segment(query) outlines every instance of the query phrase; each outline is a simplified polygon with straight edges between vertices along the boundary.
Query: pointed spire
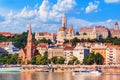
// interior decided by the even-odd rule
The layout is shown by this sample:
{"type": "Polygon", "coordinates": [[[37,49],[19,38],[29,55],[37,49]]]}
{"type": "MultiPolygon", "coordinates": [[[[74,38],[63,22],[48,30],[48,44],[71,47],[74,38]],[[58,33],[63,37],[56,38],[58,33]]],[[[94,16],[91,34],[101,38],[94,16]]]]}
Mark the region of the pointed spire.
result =
{"type": "Polygon", "coordinates": [[[96,30],[95,26],[94,25],[93,31],[95,34],[96,30]]]}
{"type": "Polygon", "coordinates": [[[32,33],[31,26],[31,24],[29,24],[28,27],[28,32],[31,33],[32,33]]]}
{"type": "Polygon", "coordinates": [[[67,21],[65,13],[62,15],[62,27],[66,28],[65,27],[67,26],[67,21]]]}

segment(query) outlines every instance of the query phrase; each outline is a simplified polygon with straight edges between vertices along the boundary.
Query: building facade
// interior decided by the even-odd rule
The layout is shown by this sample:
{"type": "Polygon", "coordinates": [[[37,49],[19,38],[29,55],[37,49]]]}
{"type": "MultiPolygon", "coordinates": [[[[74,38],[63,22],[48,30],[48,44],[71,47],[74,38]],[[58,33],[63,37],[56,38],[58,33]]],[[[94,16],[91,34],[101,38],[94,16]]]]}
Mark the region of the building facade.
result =
{"type": "Polygon", "coordinates": [[[83,59],[86,58],[87,54],[88,56],[89,51],[90,50],[86,47],[79,44],[77,45],[76,46],[73,51],[73,56],[77,57],[80,62],[81,65],[83,63],[83,59]]]}
{"type": "Polygon", "coordinates": [[[70,60],[71,60],[73,56],[73,51],[74,47],[66,46],[64,49],[65,61],[66,65],[69,61],[70,60]]]}
{"type": "Polygon", "coordinates": [[[49,47],[48,50],[48,58],[50,59],[55,56],[60,57],[64,57],[64,52],[63,54],[64,48],[62,47],[49,47]]]}
{"type": "Polygon", "coordinates": [[[54,44],[56,41],[57,34],[55,34],[47,32],[36,32],[35,34],[35,38],[36,40],[40,40],[44,38],[48,40],[49,38],[54,44]]]}
{"type": "Polygon", "coordinates": [[[46,43],[40,43],[36,46],[36,50],[38,50],[38,52],[42,57],[44,54],[48,49],[48,44],[46,43]]]}
{"type": "Polygon", "coordinates": [[[106,50],[106,64],[109,65],[120,65],[120,46],[108,46],[106,50]]]}

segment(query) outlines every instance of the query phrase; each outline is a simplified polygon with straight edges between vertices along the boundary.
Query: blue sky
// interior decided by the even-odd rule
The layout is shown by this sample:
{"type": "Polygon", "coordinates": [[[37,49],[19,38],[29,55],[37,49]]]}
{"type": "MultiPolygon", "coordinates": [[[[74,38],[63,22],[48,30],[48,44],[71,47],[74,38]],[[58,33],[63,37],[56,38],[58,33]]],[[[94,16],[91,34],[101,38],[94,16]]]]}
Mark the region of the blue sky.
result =
{"type": "Polygon", "coordinates": [[[23,33],[22,32],[27,30],[27,26],[29,22],[30,23],[32,24],[32,28],[34,32],[41,32],[45,31],[52,32],[57,32],[59,27],[61,27],[61,17],[64,12],[66,13],[67,18],[67,22],[68,26],[66,27],[71,27],[69,26],[73,25],[76,31],[79,31],[80,27],[92,27],[96,25],[101,25],[105,26],[109,28],[113,28],[114,24],[117,20],[118,23],[120,23],[120,0],[0,0],[0,27],[1,27],[0,31],[2,32],[6,31],[15,32],[23,33]]]}

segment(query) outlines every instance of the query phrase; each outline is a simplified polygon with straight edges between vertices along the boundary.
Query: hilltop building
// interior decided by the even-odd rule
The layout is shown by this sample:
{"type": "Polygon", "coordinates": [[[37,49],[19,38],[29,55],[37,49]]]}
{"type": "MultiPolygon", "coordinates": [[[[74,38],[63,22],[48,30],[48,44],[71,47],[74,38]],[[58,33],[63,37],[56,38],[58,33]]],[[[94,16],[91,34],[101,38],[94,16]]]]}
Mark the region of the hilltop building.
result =
{"type": "Polygon", "coordinates": [[[62,44],[64,41],[64,39],[68,39],[69,40],[74,38],[74,29],[72,25],[70,28],[67,28],[67,19],[65,14],[63,14],[62,17],[62,28],[61,26],[58,30],[57,41],[58,44],[62,44]]]}
{"type": "Polygon", "coordinates": [[[55,34],[47,32],[36,32],[35,34],[35,38],[36,40],[40,40],[44,38],[48,40],[49,38],[54,44],[56,41],[57,34],[55,34]]]}
{"type": "Polygon", "coordinates": [[[27,40],[27,44],[24,49],[21,49],[19,55],[19,57],[21,57],[23,62],[26,64],[28,63],[28,60],[29,62],[32,58],[33,55],[34,57],[35,50],[35,46],[33,42],[32,41],[32,34],[31,25],[29,25],[28,34],[27,40]]]}
{"type": "Polygon", "coordinates": [[[87,38],[92,39],[98,39],[98,40],[107,38],[108,37],[115,37],[120,38],[120,34],[119,36],[120,32],[119,26],[118,22],[116,22],[113,29],[106,28],[105,26],[97,26],[93,28],[89,28],[83,27],[80,29],[80,36],[76,36],[80,39],[89,39],[87,38]]]}

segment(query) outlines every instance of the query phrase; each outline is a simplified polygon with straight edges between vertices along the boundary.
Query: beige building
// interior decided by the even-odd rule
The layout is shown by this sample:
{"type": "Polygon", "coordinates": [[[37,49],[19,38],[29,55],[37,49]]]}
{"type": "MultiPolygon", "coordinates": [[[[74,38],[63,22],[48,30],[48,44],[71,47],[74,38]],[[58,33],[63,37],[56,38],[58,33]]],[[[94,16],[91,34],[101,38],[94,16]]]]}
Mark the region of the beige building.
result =
{"type": "Polygon", "coordinates": [[[64,49],[65,61],[66,65],[69,61],[70,60],[71,60],[73,56],[73,51],[74,47],[66,46],[64,49]]]}
{"type": "Polygon", "coordinates": [[[87,56],[89,52],[89,48],[86,47],[79,44],[77,44],[73,51],[73,56],[77,57],[81,64],[83,63],[83,59],[87,56]]]}
{"type": "Polygon", "coordinates": [[[97,26],[93,28],[88,28],[84,27],[80,29],[80,36],[77,38],[82,39],[82,38],[85,39],[89,39],[87,38],[92,39],[96,39],[97,38],[98,39],[103,38],[107,38],[109,36],[108,29],[106,27],[102,26],[97,26]]]}
{"type": "Polygon", "coordinates": [[[119,24],[116,22],[114,26],[114,29],[110,29],[111,37],[115,37],[120,38],[120,33],[119,24]]]}
{"type": "Polygon", "coordinates": [[[106,50],[106,64],[109,65],[120,65],[120,46],[108,46],[106,50]]]}
{"type": "Polygon", "coordinates": [[[36,46],[36,50],[37,49],[39,54],[42,56],[43,56],[45,52],[46,52],[48,48],[48,44],[46,43],[40,43],[36,46]]]}
{"type": "Polygon", "coordinates": [[[60,57],[60,56],[64,57],[64,51],[63,47],[52,47],[48,48],[48,58],[50,59],[55,56],[60,57]]]}
{"type": "Polygon", "coordinates": [[[57,41],[56,40],[57,34],[55,34],[47,32],[36,32],[35,35],[35,39],[38,40],[43,39],[44,38],[48,40],[49,39],[53,42],[57,41]]]}

